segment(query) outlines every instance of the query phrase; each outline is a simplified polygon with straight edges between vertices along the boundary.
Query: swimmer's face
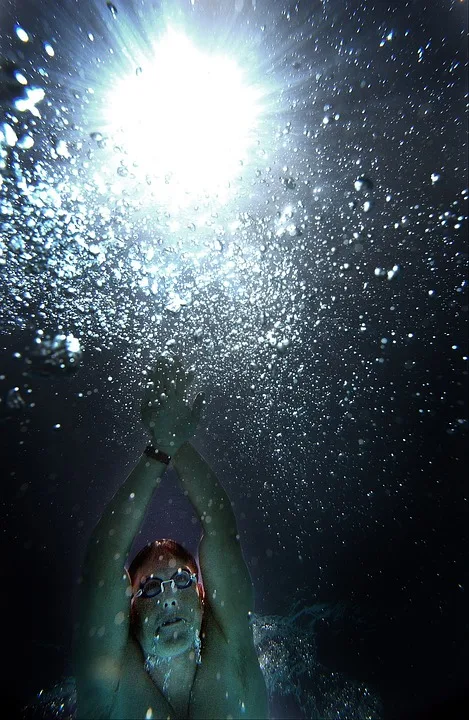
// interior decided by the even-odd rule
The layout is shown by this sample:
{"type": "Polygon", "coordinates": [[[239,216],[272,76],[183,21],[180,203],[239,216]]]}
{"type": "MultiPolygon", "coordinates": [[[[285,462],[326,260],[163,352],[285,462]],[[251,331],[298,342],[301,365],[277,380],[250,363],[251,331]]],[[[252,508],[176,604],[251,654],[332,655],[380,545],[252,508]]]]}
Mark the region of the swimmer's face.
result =
{"type": "MultiPolygon", "coordinates": [[[[186,588],[179,589],[166,582],[163,591],[151,598],[134,597],[132,601],[132,611],[136,634],[145,655],[155,655],[161,658],[167,658],[187,652],[194,652],[195,640],[201,628],[203,608],[198,586],[195,581],[186,588]]],[[[133,591],[135,594],[140,587],[141,580],[153,575],[162,580],[170,580],[179,569],[187,567],[184,561],[176,557],[167,555],[159,561],[144,565],[134,579],[133,591]]]]}

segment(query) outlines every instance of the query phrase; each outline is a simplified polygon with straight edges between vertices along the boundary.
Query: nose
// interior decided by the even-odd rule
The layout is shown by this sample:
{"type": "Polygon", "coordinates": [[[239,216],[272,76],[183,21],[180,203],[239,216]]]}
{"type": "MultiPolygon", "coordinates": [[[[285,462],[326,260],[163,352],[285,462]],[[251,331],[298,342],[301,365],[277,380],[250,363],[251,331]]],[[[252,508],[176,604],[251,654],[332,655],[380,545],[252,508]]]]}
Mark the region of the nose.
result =
{"type": "Polygon", "coordinates": [[[163,603],[164,608],[166,609],[172,607],[177,607],[177,603],[176,599],[168,599],[163,602],[163,603]]]}

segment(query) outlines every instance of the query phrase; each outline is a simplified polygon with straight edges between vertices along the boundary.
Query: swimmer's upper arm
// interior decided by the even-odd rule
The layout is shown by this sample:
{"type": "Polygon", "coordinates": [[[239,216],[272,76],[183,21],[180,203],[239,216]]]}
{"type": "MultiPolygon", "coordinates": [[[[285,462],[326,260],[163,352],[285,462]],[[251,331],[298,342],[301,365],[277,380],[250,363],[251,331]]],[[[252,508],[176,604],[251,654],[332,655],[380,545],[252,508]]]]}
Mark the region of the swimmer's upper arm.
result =
{"type": "Polygon", "coordinates": [[[107,558],[105,551],[101,556],[95,547],[95,553],[87,553],[80,582],[78,602],[78,622],[75,628],[74,645],[74,656],[77,693],[78,718],[100,718],[109,716],[119,682],[123,657],[129,635],[130,583],[121,558],[107,558]]]}
{"type": "Polygon", "coordinates": [[[254,601],[254,590],[247,566],[243,556],[238,537],[235,529],[224,531],[221,527],[216,533],[204,533],[199,545],[199,559],[207,602],[216,621],[228,642],[241,648],[253,645],[252,632],[249,620],[249,613],[253,611],[254,601]]]}

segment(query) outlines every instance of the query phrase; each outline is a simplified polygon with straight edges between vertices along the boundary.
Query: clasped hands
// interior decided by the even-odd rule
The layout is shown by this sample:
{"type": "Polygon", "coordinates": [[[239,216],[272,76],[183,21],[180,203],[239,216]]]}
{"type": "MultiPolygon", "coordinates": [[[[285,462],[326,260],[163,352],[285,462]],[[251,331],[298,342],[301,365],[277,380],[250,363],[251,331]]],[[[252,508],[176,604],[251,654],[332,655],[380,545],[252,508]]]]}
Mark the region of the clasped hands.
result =
{"type": "Polygon", "coordinates": [[[187,400],[186,393],[194,377],[193,372],[186,372],[179,358],[167,355],[160,355],[147,382],[141,406],[141,419],[151,435],[154,446],[169,455],[174,455],[180,447],[194,435],[200,420],[205,393],[198,393],[193,403],[187,400]]]}

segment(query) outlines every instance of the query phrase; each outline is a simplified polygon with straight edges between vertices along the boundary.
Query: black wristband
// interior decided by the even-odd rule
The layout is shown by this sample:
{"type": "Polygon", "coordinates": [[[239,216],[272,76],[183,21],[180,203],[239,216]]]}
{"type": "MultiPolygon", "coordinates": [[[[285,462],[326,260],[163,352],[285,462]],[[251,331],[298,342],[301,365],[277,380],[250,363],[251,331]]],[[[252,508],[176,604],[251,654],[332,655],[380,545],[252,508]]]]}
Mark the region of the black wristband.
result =
{"type": "Polygon", "coordinates": [[[151,444],[150,444],[145,448],[144,453],[146,456],[168,465],[170,464],[171,457],[162,451],[158,450],[151,444]]]}

